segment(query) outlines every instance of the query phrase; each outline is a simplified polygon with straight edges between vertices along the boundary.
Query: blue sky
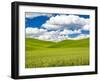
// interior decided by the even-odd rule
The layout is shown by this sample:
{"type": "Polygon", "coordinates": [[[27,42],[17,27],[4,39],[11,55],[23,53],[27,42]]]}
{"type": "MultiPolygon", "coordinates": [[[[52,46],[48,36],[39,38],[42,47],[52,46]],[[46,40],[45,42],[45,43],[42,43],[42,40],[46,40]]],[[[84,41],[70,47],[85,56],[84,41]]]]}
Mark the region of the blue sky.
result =
{"type": "Polygon", "coordinates": [[[41,28],[41,25],[46,22],[47,19],[48,21],[49,17],[45,16],[37,16],[39,17],[31,18],[32,19],[28,18],[24,19],[26,20],[25,25],[27,27],[36,27],[41,28]]]}
{"type": "Polygon", "coordinates": [[[47,41],[52,40],[50,41],[57,40],[55,41],[59,40],[72,39],[79,39],[89,37],[90,31],[90,27],[89,22],[90,16],[88,15],[83,15],[67,14],[59,14],[55,13],[57,14],[49,13],[38,13],[30,12],[26,12],[25,15],[25,20],[26,34],[27,36],[25,37],[38,38],[36,39],[49,40],[47,41]]]}
{"type": "MultiPolygon", "coordinates": [[[[40,16],[35,17],[31,18],[25,17],[26,23],[25,21],[25,26],[28,27],[36,27],[41,28],[42,24],[43,24],[51,17],[45,16],[47,15],[43,16],[40,15],[40,16]]],[[[80,17],[85,18],[89,18],[89,15],[77,15],[80,17]]],[[[59,15],[61,14],[52,14],[54,16],[59,15]]],[[[32,14],[36,14],[38,13],[34,13],[32,14]]],[[[68,15],[70,14],[65,14],[68,15]]],[[[42,14],[41,12],[40,14],[42,14]]],[[[26,11],[26,13],[27,13],[27,12],[26,11]]]]}

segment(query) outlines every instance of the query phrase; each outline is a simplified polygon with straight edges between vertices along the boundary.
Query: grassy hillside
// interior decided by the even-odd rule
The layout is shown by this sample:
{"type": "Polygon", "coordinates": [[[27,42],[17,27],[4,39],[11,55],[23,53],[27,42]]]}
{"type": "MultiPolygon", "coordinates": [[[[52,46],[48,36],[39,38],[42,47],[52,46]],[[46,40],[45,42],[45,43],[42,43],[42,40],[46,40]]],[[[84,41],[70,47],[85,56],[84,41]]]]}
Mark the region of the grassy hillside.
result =
{"type": "Polygon", "coordinates": [[[58,48],[63,47],[63,48],[68,47],[66,48],[73,47],[88,47],[89,45],[89,39],[83,39],[79,40],[66,40],[62,41],[48,47],[54,48],[58,48]]]}
{"type": "Polygon", "coordinates": [[[73,47],[88,47],[89,45],[89,39],[75,40],[66,40],[59,42],[55,43],[57,42],[44,41],[36,39],[28,38],[26,38],[26,50],[29,50],[43,48],[60,48],[61,47],[65,48],[68,47],[66,48],[73,47]]]}
{"type": "Polygon", "coordinates": [[[48,47],[54,44],[53,42],[45,41],[40,40],[31,38],[26,38],[25,42],[26,48],[26,50],[33,50],[37,49],[44,48],[48,47]]]}
{"type": "Polygon", "coordinates": [[[55,42],[44,41],[35,39],[27,38],[26,39],[25,43],[26,45],[25,44],[26,49],[25,62],[25,66],[26,68],[45,67],[52,67],[67,66],[76,66],[85,65],[89,65],[89,39],[75,40],[66,40],[59,42],[55,43],[55,42]]]}

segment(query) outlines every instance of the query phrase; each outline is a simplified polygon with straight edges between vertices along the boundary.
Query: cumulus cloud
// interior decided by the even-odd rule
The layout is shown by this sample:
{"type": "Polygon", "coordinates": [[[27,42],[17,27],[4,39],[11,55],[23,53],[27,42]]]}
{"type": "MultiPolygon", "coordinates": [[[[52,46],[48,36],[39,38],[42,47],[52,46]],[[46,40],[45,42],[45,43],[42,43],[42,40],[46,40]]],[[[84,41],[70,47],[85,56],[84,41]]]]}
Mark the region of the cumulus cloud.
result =
{"type": "Polygon", "coordinates": [[[75,31],[65,29],[59,33],[62,35],[71,34],[77,34],[75,33],[80,34],[81,32],[81,30],[73,30],[75,31]]]}
{"type": "Polygon", "coordinates": [[[59,33],[62,35],[68,34],[73,32],[65,29],[59,33]]]}
{"type": "Polygon", "coordinates": [[[44,29],[33,28],[31,27],[27,27],[26,30],[26,37],[30,37],[33,38],[31,37],[35,38],[36,36],[36,38],[46,32],[48,31],[44,29]]]}
{"type": "MultiPolygon", "coordinates": [[[[39,27],[27,27],[26,30],[26,38],[34,38],[47,41],[51,41],[56,42],[64,40],[75,40],[84,39],[89,37],[90,26],[89,23],[89,19],[84,18],[79,16],[73,15],[54,15],[56,16],[51,16],[50,19],[45,22],[42,26],[38,28],[39,27]]],[[[40,15],[46,15],[47,17],[47,14],[39,14],[27,13],[27,17],[29,18],[36,17],[40,15]]],[[[48,16],[50,16],[49,14],[48,16]]]]}
{"type": "Polygon", "coordinates": [[[40,16],[46,16],[51,17],[53,15],[51,14],[46,14],[38,13],[26,12],[25,15],[26,18],[32,18],[40,16]]]}
{"type": "Polygon", "coordinates": [[[51,41],[56,41],[54,42],[65,40],[65,36],[60,35],[60,32],[58,31],[49,31],[51,32],[46,32],[40,36],[38,38],[42,40],[51,41]]]}
{"type": "Polygon", "coordinates": [[[54,41],[55,42],[65,40],[66,38],[64,35],[60,34],[60,31],[47,31],[46,29],[32,28],[28,27],[27,29],[26,27],[26,38],[34,38],[47,41],[54,41]]]}
{"type": "Polygon", "coordinates": [[[70,40],[77,40],[87,38],[89,37],[89,35],[81,34],[80,31],[74,31],[66,30],[66,29],[62,31],[47,31],[46,29],[32,28],[28,27],[27,29],[26,27],[26,38],[34,38],[47,41],[60,42],[58,41],[67,40],[65,39],[70,40]],[[72,37],[74,38],[67,36],[70,34],[80,34],[76,37],[72,37]]]}
{"type": "Polygon", "coordinates": [[[50,19],[46,21],[47,22],[42,25],[42,26],[47,29],[50,30],[60,30],[65,29],[72,30],[76,30],[80,29],[84,26],[89,23],[89,20],[75,15],[57,15],[53,17],[50,17],[50,19]]]}
{"type": "Polygon", "coordinates": [[[81,29],[86,30],[90,30],[90,25],[86,25],[81,29]]]}

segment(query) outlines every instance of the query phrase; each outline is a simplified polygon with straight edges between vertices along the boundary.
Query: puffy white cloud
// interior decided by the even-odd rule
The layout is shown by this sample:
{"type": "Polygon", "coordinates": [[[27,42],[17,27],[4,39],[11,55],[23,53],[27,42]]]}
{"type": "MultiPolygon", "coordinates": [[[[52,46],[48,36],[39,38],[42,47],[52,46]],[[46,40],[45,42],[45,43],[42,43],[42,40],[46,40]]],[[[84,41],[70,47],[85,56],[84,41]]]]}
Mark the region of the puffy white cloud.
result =
{"type": "Polygon", "coordinates": [[[59,33],[62,35],[68,34],[73,32],[72,31],[64,29],[64,30],[59,33]]]}
{"type": "Polygon", "coordinates": [[[50,41],[57,42],[64,40],[67,40],[65,39],[70,40],[77,40],[87,38],[90,36],[88,35],[83,34],[79,31],[81,30],[77,30],[73,31],[64,29],[63,31],[48,31],[45,29],[33,28],[29,27],[27,28],[26,29],[26,38],[34,38],[46,41],[50,41]],[[80,34],[76,37],[72,37],[74,38],[68,36],[68,34],[80,34]]]}
{"type": "Polygon", "coordinates": [[[26,38],[34,38],[47,41],[54,41],[55,42],[65,40],[67,38],[65,36],[60,34],[60,31],[48,31],[45,29],[32,28],[28,27],[27,29],[26,27],[26,38]]]}
{"type": "Polygon", "coordinates": [[[86,25],[81,29],[86,30],[90,30],[90,25],[86,25]]]}
{"type": "Polygon", "coordinates": [[[26,12],[25,15],[26,18],[32,18],[40,16],[46,16],[51,17],[52,15],[53,14],[48,14],[38,13],[26,12]]]}
{"type": "Polygon", "coordinates": [[[61,36],[59,31],[49,31],[51,32],[46,32],[38,37],[38,39],[43,40],[49,41],[53,41],[56,42],[61,41],[66,39],[66,37],[62,35],[61,36]]]}
{"type": "MultiPolygon", "coordinates": [[[[86,32],[90,30],[89,19],[87,19],[74,15],[58,15],[50,17],[50,19],[46,21],[47,22],[43,24],[41,28],[36,27],[32,28],[34,27],[27,27],[26,30],[26,38],[34,38],[47,41],[51,41],[56,42],[64,40],[68,39],[66,40],[77,40],[87,38],[89,37],[89,34],[82,33],[82,30],[86,30],[86,32]],[[78,34],[77,36],[73,37],[70,36],[70,34],[78,34]]],[[[30,16],[30,18],[40,16],[38,15],[42,15],[40,14],[36,14],[28,13],[27,15],[28,19],[30,16]]],[[[43,15],[47,15],[48,14],[41,14],[43,15]]]]}
{"type": "Polygon", "coordinates": [[[26,30],[26,37],[32,37],[30,38],[35,37],[37,37],[41,35],[46,32],[48,31],[44,29],[33,28],[31,27],[27,27],[26,30]]]}
{"type": "Polygon", "coordinates": [[[40,34],[46,32],[48,30],[43,29],[33,28],[27,27],[26,29],[26,33],[30,33],[29,34],[31,33],[36,34],[40,34]]]}
{"type": "Polygon", "coordinates": [[[81,30],[73,30],[75,31],[65,29],[59,33],[62,35],[71,34],[77,34],[75,33],[80,34],[81,32],[81,30]]]}
{"type": "Polygon", "coordinates": [[[84,26],[89,23],[89,19],[87,19],[74,15],[59,15],[52,17],[48,20],[47,19],[46,23],[45,23],[41,26],[49,30],[60,30],[65,29],[72,30],[76,30],[80,29],[84,26]]]}

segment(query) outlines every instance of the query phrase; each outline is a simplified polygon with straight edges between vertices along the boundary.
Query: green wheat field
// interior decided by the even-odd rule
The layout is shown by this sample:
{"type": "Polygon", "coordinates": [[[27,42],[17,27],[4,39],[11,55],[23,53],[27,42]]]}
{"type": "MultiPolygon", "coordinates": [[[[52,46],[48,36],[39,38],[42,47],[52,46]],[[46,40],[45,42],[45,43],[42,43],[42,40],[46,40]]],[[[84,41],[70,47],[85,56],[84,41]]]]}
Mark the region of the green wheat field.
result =
{"type": "Polygon", "coordinates": [[[51,42],[39,40],[31,38],[26,38],[25,43],[25,48],[26,52],[25,57],[25,68],[33,68],[48,67],[54,67],[69,66],[76,66],[89,65],[89,38],[85,39],[77,40],[66,40],[59,42],[55,43],[57,42],[51,42]]]}

